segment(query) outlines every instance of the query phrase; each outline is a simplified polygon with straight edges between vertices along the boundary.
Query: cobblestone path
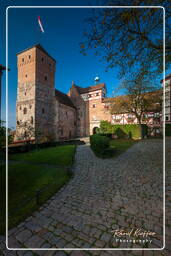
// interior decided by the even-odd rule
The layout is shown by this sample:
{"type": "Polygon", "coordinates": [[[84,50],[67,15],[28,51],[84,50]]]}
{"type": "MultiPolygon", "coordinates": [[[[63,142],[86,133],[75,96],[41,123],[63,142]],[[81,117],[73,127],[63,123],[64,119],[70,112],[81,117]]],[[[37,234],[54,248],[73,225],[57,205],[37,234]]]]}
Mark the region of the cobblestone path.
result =
{"type": "MultiPolygon", "coordinates": [[[[13,248],[113,248],[117,247],[122,248],[140,248],[144,247],[155,248],[159,248],[163,246],[162,236],[163,232],[163,175],[162,140],[156,139],[152,140],[146,140],[135,144],[129,150],[118,157],[113,159],[98,159],[87,145],[78,146],[77,149],[75,163],[73,168],[74,176],[70,182],[44,205],[40,210],[36,212],[17,227],[9,231],[9,242],[8,247],[13,248]],[[116,229],[129,231],[138,228],[148,231],[152,231],[157,234],[151,238],[151,243],[144,243],[118,242],[111,231],[116,229]]],[[[171,222],[166,218],[166,244],[167,250],[161,251],[86,251],[42,251],[38,250],[30,251],[10,251],[5,250],[5,244],[1,241],[1,246],[4,250],[2,255],[22,255],[26,256],[37,255],[57,255],[61,256],[70,255],[74,256],[89,255],[99,255],[103,256],[110,255],[130,255],[153,256],[171,255],[171,246],[168,241],[171,240],[169,233],[171,222]]],[[[167,163],[166,167],[169,169],[171,162],[171,139],[167,140],[167,163]]],[[[171,189],[170,182],[170,177],[167,172],[166,186],[167,184],[167,195],[169,198],[171,189]]],[[[171,216],[169,207],[171,207],[167,201],[166,208],[167,216],[171,216]]]]}

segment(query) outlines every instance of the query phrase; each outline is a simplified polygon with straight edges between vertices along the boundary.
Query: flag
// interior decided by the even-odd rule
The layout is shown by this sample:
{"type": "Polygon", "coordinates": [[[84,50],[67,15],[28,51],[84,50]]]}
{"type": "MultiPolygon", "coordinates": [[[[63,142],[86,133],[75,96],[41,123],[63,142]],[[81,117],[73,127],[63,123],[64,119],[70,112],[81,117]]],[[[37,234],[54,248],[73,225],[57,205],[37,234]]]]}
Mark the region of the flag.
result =
{"type": "Polygon", "coordinates": [[[44,31],[41,20],[40,21],[40,16],[38,16],[38,21],[40,28],[41,32],[44,33],[44,31]]]}

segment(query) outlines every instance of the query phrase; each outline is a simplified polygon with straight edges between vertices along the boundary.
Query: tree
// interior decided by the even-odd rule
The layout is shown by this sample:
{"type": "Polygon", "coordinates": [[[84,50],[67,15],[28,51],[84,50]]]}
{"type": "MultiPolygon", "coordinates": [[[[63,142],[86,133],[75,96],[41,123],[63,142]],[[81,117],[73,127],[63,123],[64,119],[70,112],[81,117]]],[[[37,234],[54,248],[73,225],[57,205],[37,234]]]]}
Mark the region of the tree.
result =
{"type": "MultiPolygon", "coordinates": [[[[125,77],[136,70],[138,72],[143,68],[147,71],[150,78],[153,79],[163,71],[163,8],[106,8],[102,9],[93,10],[93,14],[86,22],[87,28],[84,34],[85,41],[80,42],[81,52],[86,55],[90,49],[95,49],[95,54],[101,56],[107,63],[107,69],[109,68],[118,67],[120,77],[125,77]]],[[[164,6],[166,10],[166,70],[169,66],[171,61],[171,34],[170,30],[171,24],[171,19],[170,0],[126,0],[120,0],[116,1],[112,1],[107,1],[105,5],[122,5],[141,6],[164,6]]]]}
{"type": "Polygon", "coordinates": [[[38,144],[41,138],[41,134],[42,134],[41,132],[36,130],[32,123],[30,121],[24,122],[20,121],[17,125],[17,130],[18,132],[17,136],[19,140],[23,140],[27,143],[30,143],[31,140],[34,139],[36,144],[38,144]]]}
{"type": "MultiPolygon", "coordinates": [[[[6,130],[5,121],[0,120],[0,149],[4,147],[6,144],[6,130]]],[[[8,144],[12,143],[13,141],[12,129],[10,128],[8,128],[8,144]]]]}
{"type": "Polygon", "coordinates": [[[131,80],[124,80],[121,85],[124,89],[126,93],[126,95],[114,98],[114,100],[111,106],[111,113],[129,113],[134,114],[137,119],[139,124],[141,124],[145,119],[145,113],[149,112],[161,112],[162,106],[162,91],[160,90],[153,90],[157,87],[151,85],[148,80],[145,73],[141,72],[142,73],[135,74],[133,75],[133,79],[131,80]]]}

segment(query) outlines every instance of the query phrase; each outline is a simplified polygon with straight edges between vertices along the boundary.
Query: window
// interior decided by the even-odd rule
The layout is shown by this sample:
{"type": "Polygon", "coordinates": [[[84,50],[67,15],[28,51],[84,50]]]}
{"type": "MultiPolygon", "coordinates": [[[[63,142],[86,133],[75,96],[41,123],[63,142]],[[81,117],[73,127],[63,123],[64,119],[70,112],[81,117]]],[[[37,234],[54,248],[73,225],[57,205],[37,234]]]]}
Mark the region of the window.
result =
{"type": "Polygon", "coordinates": [[[42,114],[46,113],[45,112],[44,108],[42,108],[42,114]]]}
{"type": "Polygon", "coordinates": [[[24,76],[27,77],[27,74],[24,76]]]}
{"type": "Polygon", "coordinates": [[[25,94],[26,96],[26,91],[25,94]]]}
{"type": "Polygon", "coordinates": [[[20,123],[21,122],[17,121],[17,125],[20,125],[20,123]]]}
{"type": "Polygon", "coordinates": [[[51,66],[51,63],[49,63],[49,66],[51,66]]]}
{"type": "Polygon", "coordinates": [[[31,124],[33,124],[33,116],[31,116],[31,124]]]}
{"type": "Polygon", "coordinates": [[[96,96],[99,96],[99,93],[96,93],[96,96]]]}
{"type": "Polygon", "coordinates": [[[22,110],[22,107],[20,105],[20,110],[22,110]]]}
{"type": "Polygon", "coordinates": [[[94,108],[97,106],[94,104],[91,106],[94,108]]]}
{"type": "Polygon", "coordinates": [[[32,107],[32,105],[30,105],[30,110],[32,107]]]}
{"type": "Polygon", "coordinates": [[[28,56],[30,60],[31,56],[31,55],[28,56]]]}
{"type": "Polygon", "coordinates": [[[42,63],[44,60],[43,56],[41,59],[42,63]]]}
{"type": "Polygon", "coordinates": [[[47,81],[47,76],[46,77],[45,75],[44,80],[47,81]]]}
{"type": "Polygon", "coordinates": [[[91,94],[89,94],[88,96],[90,99],[91,95],[91,94]]]}
{"type": "Polygon", "coordinates": [[[27,114],[27,108],[24,108],[23,113],[23,114],[27,114]]]}
{"type": "Polygon", "coordinates": [[[68,117],[68,114],[66,110],[66,117],[68,117]]]}
{"type": "Polygon", "coordinates": [[[24,58],[22,58],[22,62],[24,62],[24,58]]]}
{"type": "Polygon", "coordinates": [[[167,115],[166,117],[166,121],[170,120],[169,119],[167,115]]]}

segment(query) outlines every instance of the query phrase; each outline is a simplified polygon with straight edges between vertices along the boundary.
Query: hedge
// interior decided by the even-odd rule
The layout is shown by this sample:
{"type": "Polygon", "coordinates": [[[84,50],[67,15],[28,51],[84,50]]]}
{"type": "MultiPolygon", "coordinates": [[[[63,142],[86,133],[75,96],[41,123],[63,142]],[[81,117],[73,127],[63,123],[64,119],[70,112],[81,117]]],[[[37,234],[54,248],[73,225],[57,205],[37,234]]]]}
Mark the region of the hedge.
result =
{"type": "Polygon", "coordinates": [[[100,134],[94,134],[96,135],[91,135],[90,137],[90,141],[91,147],[93,150],[94,151],[97,153],[101,154],[105,152],[109,147],[110,139],[108,137],[99,135],[100,134]]]}
{"type": "Polygon", "coordinates": [[[165,135],[167,136],[171,136],[171,124],[166,124],[165,127],[165,135]]]}
{"type": "Polygon", "coordinates": [[[148,132],[148,128],[147,125],[143,124],[142,125],[136,124],[117,125],[114,125],[110,123],[107,121],[101,121],[100,126],[100,130],[101,134],[108,134],[108,138],[110,133],[111,134],[117,135],[118,138],[122,138],[126,137],[138,139],[139,138],[146,136],[148,132]]]}

